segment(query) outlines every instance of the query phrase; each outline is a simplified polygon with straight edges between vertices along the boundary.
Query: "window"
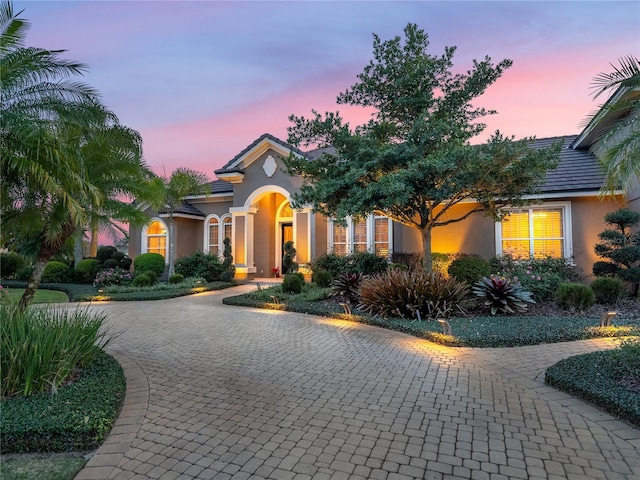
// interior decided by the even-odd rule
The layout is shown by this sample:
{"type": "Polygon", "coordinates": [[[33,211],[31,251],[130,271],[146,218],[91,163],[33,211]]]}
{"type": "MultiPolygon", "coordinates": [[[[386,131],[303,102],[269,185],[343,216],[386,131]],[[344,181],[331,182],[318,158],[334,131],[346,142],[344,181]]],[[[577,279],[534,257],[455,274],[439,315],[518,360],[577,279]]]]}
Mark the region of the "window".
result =
{"type": "Polygon", "coordinates": [[[367,252],[374,253],[380,256],[388,257],[392,251],[391,242],[391,220],[387,217],[370,215],[361,220],[355,221],[348,217],[346,226],[329,219],[328,251],[340,255],[345,255],[358,252],[367,252]]]}
{"type": "Polygon", "coordinates": [[[332,222],[333,227],[332,229],[333,233],[332,252],[338,255],[347,255],[347,227],[343,225],[332,222]]]}
{"type": "Polygon", "coordinates": [[[387,217],[377,216],[374,219],[374,250],[376,254],[383,257],[387,257],[390,255],[389,240],[389,220],[387,217]]]}
{"type": "Polygon", "coordinates": [[[167,230],[163,221],[155,220],[150,223],[146,229],[145,235],[143,237],[143,249],[148,253],[156,253],[161,255],[166,258],[167,236],[167,230]]]}
{"type": "Polygon", "coordinates": [[[232,238],[232,217],[228,216],[223,219],[223,242],[225,238],[233,239],[232,238]]]}
{"type": "Polygon", "coordinates": [[[219,255],[219,248],[220,244],[219,235],[219,219],[216,217],[211,217],[208,222],[208,253],[215,255],[219,255]]]}
{"type": "Polygon", "coordinates": [[[561,258],[572,257],[570,231],[570,203],[552,204],[510,210],[509,214],[501,222],[497,224],[496,233],[498,244],[496,249],[498,254],[508,254],[518,258],[544,258],[548,257],[561,258]]]}
{"type": "Polygon", "coordinates": [[[367,252],[367,218],[356,222],[353,222],[353,226],[352,230],[353,234],[352,243],[353,248],[352,249],[353,252],[367,252]]]}

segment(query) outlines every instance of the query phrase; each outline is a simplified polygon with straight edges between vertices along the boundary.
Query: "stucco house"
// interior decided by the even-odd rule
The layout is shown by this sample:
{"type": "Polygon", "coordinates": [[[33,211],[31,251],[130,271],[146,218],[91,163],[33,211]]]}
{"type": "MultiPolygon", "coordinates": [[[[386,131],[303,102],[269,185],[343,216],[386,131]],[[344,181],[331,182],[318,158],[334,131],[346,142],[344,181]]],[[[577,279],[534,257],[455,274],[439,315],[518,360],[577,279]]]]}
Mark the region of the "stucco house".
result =
{"type": "MultiPolygon", "coordinates": [[[[292,239],[298,254],[296,260],[301,266],[327,251],[342,254],[365,250],[389,258],[395,253],[412,253],[422,251],[419,232],[380,215],[372,215],[359,222],[348,220],[346,227],[307,209],[293,210],[288,201],[302,184],[302,178],[287,175],[281,158],[293,153],[311,160],[322,154],[322,149],[304,152],[269,134],[263,134],[215,172],[217,179],[209,184],[210,194],[188,197],[174,215],[176,259],[197,251],[210,252],[221,256],[224,237],[231,238],[237,279],[272,276],[273,270],[282,268],[283,243],[292,239]]],[[[613,197],[604,198],[598,195],[604,181],[604,174],[590,148],[605,122],[600,121],[591,124],[579,135],[539,139],[533,145],[543,147],[560,140],[563,144],[559,166],[547,174],[546,180],[528,207],[510,210],[507,221],[497,222],[480,214],[472,215],[464,221],[433,229],[432,251],[444,253],[473,253],[487,258],[503,254],[563,257],[570,259],[588,275],[597,259],[592,247],[598,242],[598,233],[605,229],[604,215],[625,205],[640,211],[640,190],[637,186],[613,197]]],[[[147,209],[151,220],[143,229],[130,229],[129,255],[133,258],[141,253],[156,252],[168,257],[167,214],[147,209]]],[[[456,209],[471,209],[471,204],[459,204],[456,209]]]]}

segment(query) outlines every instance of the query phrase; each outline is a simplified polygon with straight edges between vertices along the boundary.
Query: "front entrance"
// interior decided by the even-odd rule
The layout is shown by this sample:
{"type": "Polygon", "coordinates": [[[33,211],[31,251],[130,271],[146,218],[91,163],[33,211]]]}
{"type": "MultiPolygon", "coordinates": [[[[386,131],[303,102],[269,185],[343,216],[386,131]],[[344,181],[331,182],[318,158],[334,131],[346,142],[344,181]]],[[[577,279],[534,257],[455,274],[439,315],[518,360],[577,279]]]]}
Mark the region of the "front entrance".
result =
{"type": "MultiPolygon", "coordinates": [[[[280,259],[284,258],[284,246],[286,242],[294,240],[293,235],[293,225],[292,221],[287,223],[280,223],[281,233],[281,237],[282,241],[280,247],[280,259]]],[[[287,273],[285,270],[284,264],[281,259],[282,270],[283,275],[287,273]]]]}

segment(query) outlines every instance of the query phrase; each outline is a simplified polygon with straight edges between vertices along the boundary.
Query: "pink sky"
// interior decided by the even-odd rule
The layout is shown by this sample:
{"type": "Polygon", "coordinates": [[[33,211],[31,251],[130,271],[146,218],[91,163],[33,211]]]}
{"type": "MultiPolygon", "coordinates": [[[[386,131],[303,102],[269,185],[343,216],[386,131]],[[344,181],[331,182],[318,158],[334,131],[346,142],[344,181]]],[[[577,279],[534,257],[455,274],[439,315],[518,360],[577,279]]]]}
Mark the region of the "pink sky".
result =
{"type": "Polygon", "coordinates": [[[67,50],[66,57],[89,64],[90,71],[84,80],[102,92],[104,103],[118,115],[122,123],[142,133],[146,162],[158,173],[185,166],[202,171],[209,176],[264,132],[286,140],[289,114],[309,115],[312,110],[341,110],[354,125],[366,119],[362,112],[335,105],[336,95],[356,82],[356,76],[372,57],[372,32],[385,39],[400,35],[407,22],[415,22],[430,35],[430,54],[440,55],[445,46],[456,45],[455,68],[466,72],[473,60],[489,55],[496,62],[509,57],[515,64],[476,103],[500,113],[485,119],[488,134],[498,129],[506,135],[545,137],[578,133],[580,122],[598,106],[591,97],[590,82],[597,73],[605,71],[622,56],[640,54],[640,7],[637,1],[540,2],[372,2],[281,2],[75,1],[16,1],[14,7],[33,23],[27,43],[38,47],[67,50]]]}

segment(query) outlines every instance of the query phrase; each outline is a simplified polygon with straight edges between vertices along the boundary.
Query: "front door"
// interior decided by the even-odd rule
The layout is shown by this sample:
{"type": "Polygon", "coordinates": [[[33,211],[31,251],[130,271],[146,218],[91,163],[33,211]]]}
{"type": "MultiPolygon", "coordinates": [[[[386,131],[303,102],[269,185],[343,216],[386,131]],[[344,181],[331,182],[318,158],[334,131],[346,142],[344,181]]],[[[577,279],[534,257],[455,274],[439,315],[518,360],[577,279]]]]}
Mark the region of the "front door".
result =
{"type": "MultiPolygon", "coordinates": [[[[282,264],[282,259],[284,255],[284,246],[287,241],[293,241],[293,223],[281,223],[281,234],[282,242],[280,252],[281,266],[282,264]]],[[[282,273],[283,275],[288,272],[286,272],[283,265],[282,273]]]]}

